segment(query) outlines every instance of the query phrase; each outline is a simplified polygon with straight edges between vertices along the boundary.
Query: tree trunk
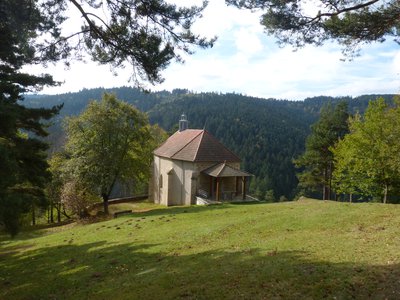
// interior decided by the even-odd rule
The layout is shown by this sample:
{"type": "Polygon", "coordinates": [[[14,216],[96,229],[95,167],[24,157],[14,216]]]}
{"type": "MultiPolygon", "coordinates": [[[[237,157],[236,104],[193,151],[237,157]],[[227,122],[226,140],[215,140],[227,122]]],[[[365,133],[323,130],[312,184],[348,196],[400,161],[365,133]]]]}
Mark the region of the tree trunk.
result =
{"type": "Polygon", "coordinates": [[[325,183],[323,186],[323,200],[330,200],[330,198],[329,185],[328,187],[325,183]]]}
{"type": "Polygon", "coordinates": [[[387,202],[388,187],[388,186],[389,185],[385,184],[384,192],[383,203],[386,204],[387,202]]]}
{"type": "Polygon", "coordinates": [[[330,198],[329,183],[328,169],[329,168],[325,167],[323,173],[324,180],[323,183],[323,200],[329,200],[330,198]]]}
{"type": "Polygon", "coordinates": [[[63,205],[63,211],[62,212],[65,217],[67,217],[67,219],[71,219],[71,215],[70,217],[65,210],[65,208],[63,205]]]}
{"type": "Polygon", "coordinates": [[[52,200],[50,203],[50,223],[54,223],[54,218],[53,213],[54,205],[52,200]]]}
{"type": "Polygon", "coordinates": [[[33,226],[36,225],[35,209],[35,208],[34,204],[32,204],[32,224],[33,226]]]}
{"type": "Polygon", "coordinates": [[[352,198],[353,194],[351,192],[349,195],[349,202],[352,203],[352,198]]]}
{"type": "Polygon", "coordinates": [[[108,195],[104,194],[102,195],[103,201],[104,212],[107,216],[109,214],[108,203],[108,197],[109,199],[108,195]]]}
{"type": "Polygon", "coordinates": [[[328,175],[328,180],[329,184],[328,189],[328,200],[331,200],[332,198],[331,194],[332,188],[332,161],[330,161],[329,169],[328,172],[327,177],[328,175]]]}
{"type": "Polygon", "coordinates": [[[57,222],[60,223],[61,221],[61,204],[58,204],[57,215],[57,222]]]}

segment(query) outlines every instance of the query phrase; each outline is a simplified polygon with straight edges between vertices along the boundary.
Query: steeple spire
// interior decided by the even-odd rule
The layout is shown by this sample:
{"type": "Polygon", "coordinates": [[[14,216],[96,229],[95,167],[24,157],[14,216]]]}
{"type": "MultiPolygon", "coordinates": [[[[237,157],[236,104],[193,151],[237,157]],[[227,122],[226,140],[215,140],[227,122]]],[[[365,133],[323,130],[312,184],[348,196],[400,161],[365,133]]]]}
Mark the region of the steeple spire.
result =
{"type": "Polygon", "coordinates": [[[188,121],[186,115],[184,113],[181,115],[181,119],[179,121],[179,132],[183,131],[187,129],[188,129],[188,121]]]}

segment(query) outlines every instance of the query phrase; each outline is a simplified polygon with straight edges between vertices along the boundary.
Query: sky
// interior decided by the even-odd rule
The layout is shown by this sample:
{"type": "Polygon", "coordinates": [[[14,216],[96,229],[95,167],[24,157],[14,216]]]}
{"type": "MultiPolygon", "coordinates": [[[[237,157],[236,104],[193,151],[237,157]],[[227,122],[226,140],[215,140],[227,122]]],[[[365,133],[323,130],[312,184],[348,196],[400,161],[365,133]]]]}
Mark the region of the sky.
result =
{"type": "MultiPolygon", "coordinates": [[[[255,97],[297,100],[320,95],[333,96],[356,96],[366,94],[394,94],[400,92],[400,46],[388,39],[385,43],[375,43],[363,46],[360,57],[343,61],[342,47],[331,42],[321,47],[307,46],[296,51],[290,46],[280,48],[273,37],[267,36],[259,22],[260,14],[225,6],[224,0],[212,0],[204,12],[203,18],[197,21],[192,31],[208,37],[219,37],[212,49],[197,49],[195,54],[184,57],[185,64],[172,62],[162,74],[165,80],[161,85],[147,86],[150,90],[171,90],[177,88],[187,89],[194,92],[206,92],[239,93],[255,97]]],[[[109,66],[100,66],[93,62],[74,62],[68,70],[61,64],[48,66],[44,71],[53,75],[56,80],[64,82],[61,86],[43,89],[42,94],[56,94],[79,91],[84,88],[131,86],[134,84],[129,81],[129,69],[121,70],[116,77],[109,66]]],[[[43,70],[32,69],[33,72],[43,72],[43,70]]]]}

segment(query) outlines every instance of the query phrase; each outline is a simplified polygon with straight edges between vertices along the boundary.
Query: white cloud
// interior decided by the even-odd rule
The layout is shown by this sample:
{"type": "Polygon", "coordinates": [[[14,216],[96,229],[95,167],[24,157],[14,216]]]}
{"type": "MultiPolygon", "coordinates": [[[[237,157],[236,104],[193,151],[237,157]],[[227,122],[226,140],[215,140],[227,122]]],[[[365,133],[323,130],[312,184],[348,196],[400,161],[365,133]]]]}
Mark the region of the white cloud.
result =
{"type": "Polygon", "coordinates": [[[236,47],[238,51],[249,56],[259,52],[262,51],[263,47],[262,43],[256,33],[251,31],[251,29],[247,28],[240,28],[240,29],[234,32],[235,41],[236,47]]]}
{"type": "Polygon", "coordinates": [[[392,69],[394,74],[395,73],[399,78],[400,74],[400,51],[397,51],[393,58],[392,69]]]}
{"type": "MultiPolygon", "coordinates": [[[[279,48],[273,39],[267,36],[259,22],[259,14],[253,14],[249,12],[226,6],[223,0],[212,0],[203,17],[196,25],[193,31],[211,37],[218,34],[219,38],[213,49],[198,50],[194,55],[186,57],[186,63],[182,65],[173,63],[164,72],[165,82],[153,89],[164,89],[185,88],[195,91],[238,92],[249,95],[268,98],[297,99],[320,95],[357,95],[369,93],[399,93],[400,83],[400,50],[391,43],[367,45],[361,56],[351,61],[341,61],[342,55],[340,46],[329,44],[318,48],[309,46],[294,52],[291,47],[279,48]]],[[[56,80],[65,80],[65,84],[59,88],[43,91],[55,93],[102,86],[107,87],[129,85],[129,69],[121,71],[118,77],[113,77],[108,66],[99,67],[92,63],[88,64],[74,63],[69,71],[64,71],[62,67],[49,67],[49,73],[56,74],[56,80]]]]}

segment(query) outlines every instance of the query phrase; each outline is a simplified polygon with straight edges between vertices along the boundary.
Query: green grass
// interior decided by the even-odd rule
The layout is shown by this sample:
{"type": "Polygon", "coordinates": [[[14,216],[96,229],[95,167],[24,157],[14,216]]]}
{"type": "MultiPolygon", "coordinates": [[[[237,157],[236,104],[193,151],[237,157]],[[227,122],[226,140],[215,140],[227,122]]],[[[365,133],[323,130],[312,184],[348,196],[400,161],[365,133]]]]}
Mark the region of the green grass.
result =
{"type": "Polygon", "coordinates": [[[305,201],[270,204],[236,204],[201,207],[156,208],[147,212],[148,205],[143,205],[143,211],[111,220],[87,225],[72,224],[61,227],[22,234],[12,241],[3,236],[0,240],[0,298],[5,299],[275,299],[279,298],[292,299],[400,299],[400,206],[376,204],[353,204],[306,200],[305,201]]]}

